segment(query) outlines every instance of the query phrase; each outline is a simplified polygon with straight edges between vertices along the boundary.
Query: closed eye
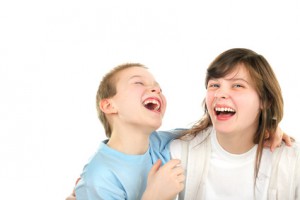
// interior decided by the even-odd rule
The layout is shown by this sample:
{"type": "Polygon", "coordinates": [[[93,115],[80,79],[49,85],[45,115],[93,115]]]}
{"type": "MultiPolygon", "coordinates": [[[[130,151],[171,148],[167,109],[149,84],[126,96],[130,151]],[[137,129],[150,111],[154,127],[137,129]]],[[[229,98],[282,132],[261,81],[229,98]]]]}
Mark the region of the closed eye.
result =
{"type": "Polygon", "coordinates": [[[235,84],[234,86],[233,84],[233,87],[238,88],[243,88],[244,86],[239,84],[235,84]]]}
{"type": "Polygon", "coordinates": [[[142,82],[134,82],[134,84],[144,85],[144,83],[142,82]]]}
{"type": "Polygon", "coordinates": [[[213,88],[217,88],[221,86],[218,84],[209,84],[209,86],[207,87],[213,88]]]}

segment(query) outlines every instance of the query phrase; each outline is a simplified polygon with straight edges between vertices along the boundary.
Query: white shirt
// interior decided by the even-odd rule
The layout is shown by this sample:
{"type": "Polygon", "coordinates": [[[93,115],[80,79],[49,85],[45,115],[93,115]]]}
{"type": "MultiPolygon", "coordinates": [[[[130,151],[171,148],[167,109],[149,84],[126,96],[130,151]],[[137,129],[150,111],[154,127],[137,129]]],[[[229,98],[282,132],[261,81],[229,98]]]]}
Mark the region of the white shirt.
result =
{"type": "MultiPolygon", "coordinates": [[[[224,200],[228,199],[233,200],[237,199],[242,200],[246,199],[259,200],[267,199],[269,189],[269,198],[270,196],[270,191],[276,190],[276,186],[268,188],[272,169],[272,159],[273,155],[269,149],[264,149],[260,166],[260,168],[256,182],[255,195],[254,192],[254,169],[257,145],[244,154],[231,154],[224,150],[217,141],[216,134],[214,129],[208,129],[205,133],[199,134],[189,142],[189,152],[187,177],[185,190],[187,199],[199,200],[198,199],[216,200],[220,199],[224,200]],[[210,132],[210,139],[205,139],[210,132]]],[[[185,142],[181,140],[175,140],[171,145],[171,150],[172,158],[177,158],[185,160],[184,156],[182,154],[182,146],[185,142]]],[[[183,167],[187,167],[186,164],[182,163],[183,167]]],[[[290,193],[283,192],[282,194],[286,195],[290,193]]],[[[273,175],[274,179],[278,176],[273,175]]],[[[279,179],[285,178],[285,175],[279,179]]],[[[272,181],[276,184],[278,181],[272,181]]]]}
{"type": "Polygon", "coordinates": [[[247,152],[242,154],[232,154],[224,150],[220,145],[217,140],[215,131],[212,131],[211,143],[212,145],[212,151],[206,184],[205,199],[218,200],[240,200],[242,196],[244,200],[254,200],[254,167],[257,145],[256,145],[251,149],[247,152]]]}

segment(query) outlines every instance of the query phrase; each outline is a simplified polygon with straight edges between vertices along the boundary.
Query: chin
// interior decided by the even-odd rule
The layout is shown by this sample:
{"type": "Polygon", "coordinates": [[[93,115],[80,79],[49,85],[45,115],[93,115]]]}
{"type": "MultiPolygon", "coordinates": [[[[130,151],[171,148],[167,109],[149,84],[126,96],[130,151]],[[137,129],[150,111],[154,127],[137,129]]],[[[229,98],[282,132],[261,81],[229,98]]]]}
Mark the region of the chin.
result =
{"type": "Polygon", "coordinates": [[[233,132],[234,130],[229,128],[229,127],[225,125],[219,126],[218,125],[214,126],[214,127],[217,133],[224,134],[229,134],[233,132]]]}
{"type": "Polygon", "coordinates": [[[157,130],[158,129],[161,127],[162,123],[161,121],[160,123],[156,123],[152,124],[153,129],[157,130]]]}

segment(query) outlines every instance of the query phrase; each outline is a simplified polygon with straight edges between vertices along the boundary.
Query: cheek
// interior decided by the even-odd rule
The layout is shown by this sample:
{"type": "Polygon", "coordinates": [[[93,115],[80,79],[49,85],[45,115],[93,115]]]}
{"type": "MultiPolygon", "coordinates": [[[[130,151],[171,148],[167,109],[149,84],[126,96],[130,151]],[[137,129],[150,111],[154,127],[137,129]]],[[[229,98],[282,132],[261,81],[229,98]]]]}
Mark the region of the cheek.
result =
{"type": "Polygon", "coordinates": [[[206,102],[210,102],[214,100],[214,98],[215,92],[209,91],[207,91],[206,94],[206,102]]]}
{"type": "Polygon", "coordinates": [[[167,100],[165,96],[163,95],[161,95],[163,101],[165,105],[166,107],[167,105],[167,100]]]}
{"type": "Polygon", "coordinates": [[[260,104],[260,100],[258,96],[256,95],[240,95],[240,96],[236,98],[238,98],[240,99],[235,102],[240,105],[238,105],[240,109],[244,109],[246,113],[248,113],[249,116],[251,114],[255,116],[260,112],[261,105],[260,104]]]}
{"type": "Polygon", "coordinates": [[[205,101],[208,111],[210,111],[214,100],[215,99],[214,94],[216,93],[208,91],[207,90],[205,101]]]}
{"type": "Polygon", "coordinates": [[[165,113],[167,106],[167,101],[164,95],[161,96],[163,102],[161,102],[165,105],[163,106],[162,107],[163,111],[162,109],[163,113],[165,113]]]}

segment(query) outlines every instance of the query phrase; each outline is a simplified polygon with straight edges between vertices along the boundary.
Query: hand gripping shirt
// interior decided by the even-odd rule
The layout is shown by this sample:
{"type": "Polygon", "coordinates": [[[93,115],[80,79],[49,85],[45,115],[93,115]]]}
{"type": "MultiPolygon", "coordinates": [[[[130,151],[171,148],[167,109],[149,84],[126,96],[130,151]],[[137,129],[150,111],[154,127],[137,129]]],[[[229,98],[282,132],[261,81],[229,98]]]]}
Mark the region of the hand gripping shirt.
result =
{"type": "Polygon", "coordinates": [[[150,140],[149,147],[146,153],[142,155],[128,155],[115,150],[106,145],[107,141],[103,141],[100,145],[97,151],[91,158],[89,162],[85,165],[81,175],[81,179],[78,183],[75,189],[76,197],[77,200],[118,200],[122,199],[131,200],[140,200],[146,187],[148,173],[154,163],[159,159],[161,159],[163,164],[170,160],[170,154],[169,147],[170,141],[177,137],[180,131],[178,129],[171,131],[165,131],[153,132],[150,136],[150,140]]]}

